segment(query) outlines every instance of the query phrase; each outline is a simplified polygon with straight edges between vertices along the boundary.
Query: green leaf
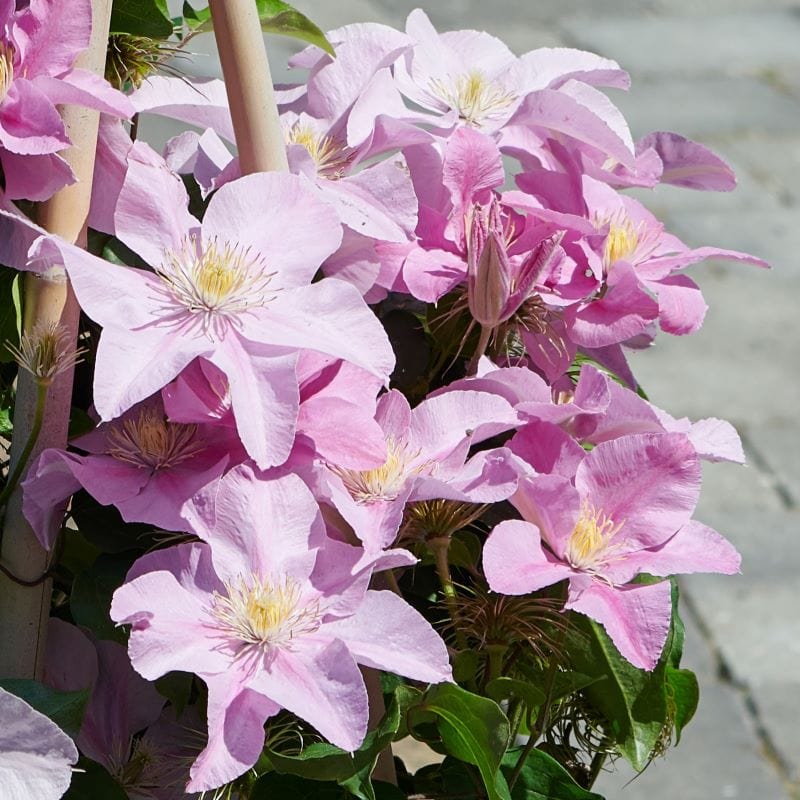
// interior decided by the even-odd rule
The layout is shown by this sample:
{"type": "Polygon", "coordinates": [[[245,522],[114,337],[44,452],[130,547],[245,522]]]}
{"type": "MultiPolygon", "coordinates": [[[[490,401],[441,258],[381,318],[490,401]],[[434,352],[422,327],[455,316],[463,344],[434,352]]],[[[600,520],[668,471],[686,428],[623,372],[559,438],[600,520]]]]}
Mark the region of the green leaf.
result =
{"type": "Polygon", "coordinates": [[[122,33],[158,39],[168,38],[173,33],[173,25],[168,13],[165,0],[114,0],[112,9],[110,33],[122,33]]]}
{"type": "Polygon", "coordinates": [[[78,770],[73,773],[70,789],[62,800],[116,800],[127,800],[128,795],[122,788],[101,765],[86,759],[81,759],[78,766],[78,770]]]}
{"type": "Polygon", "coordinates": [[[361,747],[352,754],[327,743],[316,743],[308,746],[299,754],[290,756],[267,749],[264,754],[277,773],[286,774],[318,781],[337,781],[359,800],[377,800],[370,779],[380,752],[390,745],[399,728],[408,703],[419,695],[408,691],[407,687],[400,685],[397,689],[382,720],[376,728],[368,733],[361,747]]]}
{"type": "Polygon", "coordinates": [[[691,670],[683,669],[677,669],[668,665],[666,672],[668,699],[673,716],[675,732],[675,745],[679,743],[683,729],[690,721],[694,715],[699,701],[699,686],[696,676],[691,670]]]}
{"type": "Polygon", "coordinates": [[[490,800],[510,800],[509,792],[499,768],[507,747],[510,735],[509,723],[501,708],[492,700],[471,693],[454,684],[440,684],[431,688],[418,706],[413,707],[408,711],[411,718],[418,710],[434,715],[443,744],[450,755],[478,767],[490,800]]]}
{"type": "Polygon", "coordinates": [[[158,692],[171,703],[175,711],[176,717],[180,717],[188,704],[191,694],[193,682],[193,675],[189,673],[177,671],[172,671],[163,676],[155,681],[155,686],[158,692]]]}
{"type": "Polygon", "coordinates": [[[329,54],[335,56],[333,48],[319,27],[303,14],[292,6],[282,0],[256,0],[262,28],[264,32],[284,35],[303,40],[317,46],[329,54]]]}
{"type": "Polygon", "coordinates": [[[113,593],[123,582],[131,561],[130,557],[115,555],[101,554],[90,568],[80,573],[75,580],[70,601],[70,609],[75,623],[90,629],[97,638],[111,640],[124,644],[128,641],[126,633],[122,628],[118,628],[110,618],[109,613],[113,593]]]}
{"type": "Polygon", "coordinates": [[[11,408],[0,408],[0,435],[9,438],[13,431],[13,424],[11,418],[11,408]]]}
{"type": "Polygon", "coordinates": [[[80,729],[86,705],[90,695],[89,689],[72,692],[63,692],[52,689],[36,681],[20,679],[1,679],[0,687],[24,700],[32,707],[49,718],[71,737],[76,738],[80,729]]]}
{"type": "Polygon", "coordinates": [[[498,677],[487,684],[486,693],[489,697],[498,702],[508,699],[521,699],[529,709],[536,708],[543,704],[546,698],[544,691],[531,683],[507,677],[498,677]]]}
{"type": "Polygon", "coordinates": [[[151,541],[147,534],[152,533],[152,526],[135,523],[125,523],[115,506],[102,506],[84,490],[74,494],[70,514],[81,534],[93,545],[104,553],[120,553],[132,550],[145,550],[151,541]]]}
{"type": "Polygon", "coordinates": [[[601,625],[581,615],[574,615],[574,621],[582,636],[573,637],[568,648],[575,668],[588,675],[606,679],[584,688],[583,694],[608,721],[610,735],[615,739],[620,753],[639,771],[646,766],[669,718],[663,661],[650,673],[635,667],[621,656],[601,625]]]}
{"type": "Polygon", "coordinates": [[[14,361],[14,357],[5,344],[9,343],[15,347],[19,346],[21,318],[19,299],[19,274],[8,268],[0,268],[0,362],[5,363],[14,361]]]}
{"type": "MultiPolygon", "coordinates": [[[[603,800],[602,796],[584,789],[578,785],[566,769],[557,761],[545,752],[534,748],[528,756],[511,792],[512,800],[603,800]]],[[[522,752],[522,748],[508,751],[503,761],[503,768],[507,778],[511,775],[522,752]]]]}
{"type": "Polygon", "coordinates": [[[210,27],[210,9],[208,8],[197,10],[188,2],[184,2],[182,12],[183,20],[191,31],[203,25],[210,27]]]}

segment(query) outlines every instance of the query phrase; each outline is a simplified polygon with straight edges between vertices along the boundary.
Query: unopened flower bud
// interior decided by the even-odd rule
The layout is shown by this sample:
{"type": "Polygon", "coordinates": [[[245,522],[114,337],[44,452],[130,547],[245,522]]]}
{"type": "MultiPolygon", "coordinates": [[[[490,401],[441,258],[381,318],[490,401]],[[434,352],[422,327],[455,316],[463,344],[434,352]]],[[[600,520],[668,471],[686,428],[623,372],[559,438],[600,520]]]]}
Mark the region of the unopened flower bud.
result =
{"type": "Polygon", "coordinates": [[[503,315],[510,293],[511,271],[505,243],[498,205],[495,200],[488,210],[488,215],[483,207],[476,207],[473,212],[468,253],[468,302],[470,311],[474,319],[485,328],[494,328],[503,321],[503,315]]]}

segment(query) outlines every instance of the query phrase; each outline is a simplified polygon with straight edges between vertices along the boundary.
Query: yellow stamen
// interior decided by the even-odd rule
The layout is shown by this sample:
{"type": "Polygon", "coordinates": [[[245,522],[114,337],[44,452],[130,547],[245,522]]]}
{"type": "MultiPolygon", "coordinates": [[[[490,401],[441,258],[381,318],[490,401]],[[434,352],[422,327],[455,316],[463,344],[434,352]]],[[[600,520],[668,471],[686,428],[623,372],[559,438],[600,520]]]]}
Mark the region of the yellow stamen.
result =
{"type": "Polygon", "coordinates": [[[0,102],[4,100],[11,85],[14,77],[13,62],[15,52],[13,46],[10,42],[6,43],[0,42],[0,102]]]}
{"type": "Polygon", "coordinates": [[[566,549],[566,559],[574,568],[596,575],[601,573],[618,548],[611,542],[623,526],[624,522],[616,523],[601,511],[596,510],[584,501],[580,515],[566,549]]]}
{"type": "Polygon", "coordinates": [[[201,248],[196,237],[188,237],[180,249],[166,252],[163,264],[155,269],[164,282],[172,298],[193,314],[201,315],[205,333],[222,320],[231,320],[235,315],[254,307],[260,306],[274,298],[266,296],[266,289],[275,273],[269,272],[263,258],[235,244],[213,240],[201,248]]]}
{"type": "Polygon", "coordinates": [[[196,436],[197,430],[196,425],[169,422],[154,409],[144,409],[135,417],[129,418],[111,428],[108,434],[108,455],[136,467],[154,470],[171,468],[190,458],[205,448],[205,442],[196,436]]]}
{"type": "Polygon", "coordinates": [[[459,114],[460,119],[471,125],[478,126],[494,118],[502,116],[503,112],[515,101],[516,96],[485,76],[481,71],[475,70],[448,80],[436,79],[431,81],[431,86],[435,94],[459,114]]]}
{"type": "Polygon", "coordinates": [[[433,465],[429,462],[415,463],[421,451],[410,452],[406,443],[396,441],[392,436],[387,441],[387,459],[382,466],[373,469],[360,471],[347,469],[336,466],[330,466],[331,470],[341,478],[347,490],[356,502],[364,504],[382,500],[393,500],[398,497],[408,479],[431,469],[433,465]]]}
{"type": "Polygon", "coordinates": [[[315,164],[319,175],[329,179],[336,179],[341,178],[352,161],[353,155],[348,149],[331,136],[324,136],[314,131],[312,127],[297,122],[287,133],[287,144],[296,144],[305,147],[315,164]]]}
{"type": "Polygon", "coordinates": [[[320,626],[322,611],[318,600],[303,602],[301,585],[289,578],[274,582],[252,575],[225,584],[226,594],[215,593],[211,614],[221,632],[227,637],[239,643],[238,654],[251,653],[253,649],[268,650],[273,647],[290,647],[293,640],[300,636],[315,632],[320,626]]]}

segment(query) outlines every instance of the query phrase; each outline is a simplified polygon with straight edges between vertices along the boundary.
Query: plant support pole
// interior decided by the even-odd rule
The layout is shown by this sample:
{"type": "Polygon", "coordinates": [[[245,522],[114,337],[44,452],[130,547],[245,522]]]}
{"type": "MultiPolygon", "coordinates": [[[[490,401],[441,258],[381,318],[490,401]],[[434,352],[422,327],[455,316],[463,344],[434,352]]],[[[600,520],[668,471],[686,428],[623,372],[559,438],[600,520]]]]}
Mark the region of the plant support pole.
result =
{"type": "MultiPolygon", "coordinates": [[[[52,584],[48,579],[35,586],[23,586],[0,573],[0,677],[32,679],[41,677],[52,584]]],[[[63,189],[40,206],[36,221],[50,232],[81,246],[86,245],[86,224],[90,203],[99,119],[99,112],[76,106],[65,106],[60,110],[72,145],[63,155],[76,175],[77,183],[63,189]]],[[[36,325],[58,323],[69,332],[70,342],[77,339],[79,309],[63,268],[55,267],[42,274],[26,273],[23,302],[23,334],[32,331],[36,325]]],[[[34,581],[48,570],[49,555],[41,547],[22,514],[22,493],[18,486],[10,497],[5,517],[1,555],[3,563],[12,573],[24,581],[34,581]]],[[[33,459],[46,447],[66,447],[74,371],[69,369],[56,377],[49,389],[41,432],[30,455],[33,459]]],[[[36,379],[21,368],[18,377],[9,475],[14,473],[34,424],[38,388],[36,379]]],[[[105,64],[112,0],[92,0],[92,34],[89,48],[76,59],[75,66],[103,75],[105,64]]]]}
{"type": "Polygon", "coordinates": [[[289,171],[284,139],[277,108],[266,50],[255,0],[210,0],[209,4],[224,78],[238,151],[242,175],[267,171],[289,171]]]}

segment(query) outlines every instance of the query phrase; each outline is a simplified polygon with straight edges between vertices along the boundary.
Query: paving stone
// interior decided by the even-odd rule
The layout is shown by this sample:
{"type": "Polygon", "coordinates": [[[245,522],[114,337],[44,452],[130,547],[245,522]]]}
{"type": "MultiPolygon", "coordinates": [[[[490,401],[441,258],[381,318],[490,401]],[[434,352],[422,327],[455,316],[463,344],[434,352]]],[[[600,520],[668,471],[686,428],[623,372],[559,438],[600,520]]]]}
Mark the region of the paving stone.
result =
{"type": "Polygon", "coordinates": [[[773,426],[753,425],[748,430],[748,436],[753,446],[758,450],[759,454],[788,494],[790,500],[795,507],[800,507],[800,461],[797,456],[800,451],[800,426],[794,425],[777,425],[773,426]]]}
{"type": "MultiPolygon", "coordinates": [[[[731,78],[722,76],[699,77],[695,79],[672,76],[669,71],[657,77],[647,78],[633,75],[633,87],[628,93],[611,89],[610,94],[628,120],[635,139],[654,130],[675,131],[683,135],[702,140],[721,134],[732,137],[751,131],[763,134],[796,134],[800,117],[800,100],[787,95],[765,82],[752,77],[731,78]]],[[[622,66],[627,66],[624,51],[619,51],[615,56],[622,66]]]]}
{"type": "Polygon", "coordinates": [[[741,511],[735,514],[722,513],[713,521],[743,552],[743,574],[735,577],[706,575],[685,577],[683,584],[709,629],[736,681],[747,689],[759,713],[760,719],[779,752],[792,771],[794,780],[800,779],[800,750],[796,741],[797,720],[800,716],[800,678],[796,666],[800,657],[800,582],[796,579],[800,568],[800,550],[797,546],[797,532],[800,528],[800,512],[760,513],[741,511]]]}
{"type": "Polygon", "coordinates": [[[643,15],[607,16],[602,14],[587,16],[566,16],[560,23],[578,45],[618,60],[624,59],[624,66],[639,75],[650,74],[664,75],[708,73],[721,73],[733,75],[752,75],[800,69],[800,15],[793,10],[759,10],[748,13],[726,13],[686,16],[661,16],[643,15]]]}
{"type": "Polygon", "coordinates": [[[750,134],[733,138],[723,145],[725,151],[739,164],[746,168],[752,177],[769,190],[781,196],[786,203],[800,204],[800,124],[794,133],[782,136],[750,134]]]}

